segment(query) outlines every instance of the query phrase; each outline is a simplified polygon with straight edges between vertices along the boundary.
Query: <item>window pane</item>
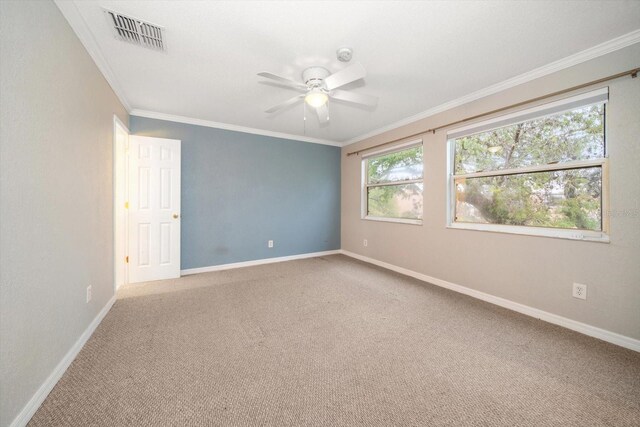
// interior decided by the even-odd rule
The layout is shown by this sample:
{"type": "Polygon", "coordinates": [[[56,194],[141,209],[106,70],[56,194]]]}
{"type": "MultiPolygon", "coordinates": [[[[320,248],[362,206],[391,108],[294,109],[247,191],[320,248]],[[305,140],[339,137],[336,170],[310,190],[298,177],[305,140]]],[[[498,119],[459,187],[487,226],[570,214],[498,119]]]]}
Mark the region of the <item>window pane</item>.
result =
{"type": "Polygon", "coordinates": [[[601,230],[601,201],[602,167],[591,167],[588,168],[475,178],[455,179],[456,203],[455,222],[465,222],[564,228],[572,229],[601,230]]]}
{"type": "Polygon", "coordinates": [[[581,108],[547,117],[508,126],[456,139],[455,144],[455,174],[460,174],[503,169],[507,169],[577,160],[604,158],[604,120],[605,108],[603,104],[581,108]]]}
{"type": "Polygon", "coordinates": [[[378,217],[385,217],[411,219],[422,219],[422,200],[423,183],[408,184],[391,185],[368,188],[367,194],[368,204],[368,215],[378,217]]]}
{"type": "Polygon", "coordinates": [[[422,144],[408,149],[368,159],[367,163],[368,171],[368,183],[373,184],[387,182],[393,182],[418,179],[422,179],[423,169],[422,144]]]}

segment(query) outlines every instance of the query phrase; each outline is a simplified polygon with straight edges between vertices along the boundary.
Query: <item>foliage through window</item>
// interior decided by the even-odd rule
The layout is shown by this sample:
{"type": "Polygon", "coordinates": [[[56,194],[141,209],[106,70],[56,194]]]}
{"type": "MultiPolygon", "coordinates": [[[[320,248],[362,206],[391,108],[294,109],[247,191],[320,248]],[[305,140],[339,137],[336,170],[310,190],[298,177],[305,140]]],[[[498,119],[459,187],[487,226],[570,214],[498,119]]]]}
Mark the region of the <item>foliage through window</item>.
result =
{"type": "Polygon", "coordinates": [[[606,166],[605,151],[605,102],[601,101],[595,104],[578,106],[572,105],[572,109],[546,115],[467,135],[458,136],[451,139],[453,159],[452,194],[453,224],[489,224],[576,230],[591,232],[605,232],[603,222],[603,188],[606,175],[603,170],[606,166]]]}
{"type": "Polygon", "coordinates": [[[365,177],[363,200],[365,204],[365,218],[387,218],[412,222],[419,222],[422,218],[423,166],[423,153],[422,144],[409,147],[405,147],[395,151],[365,158],[363,162],[365,177]]]}

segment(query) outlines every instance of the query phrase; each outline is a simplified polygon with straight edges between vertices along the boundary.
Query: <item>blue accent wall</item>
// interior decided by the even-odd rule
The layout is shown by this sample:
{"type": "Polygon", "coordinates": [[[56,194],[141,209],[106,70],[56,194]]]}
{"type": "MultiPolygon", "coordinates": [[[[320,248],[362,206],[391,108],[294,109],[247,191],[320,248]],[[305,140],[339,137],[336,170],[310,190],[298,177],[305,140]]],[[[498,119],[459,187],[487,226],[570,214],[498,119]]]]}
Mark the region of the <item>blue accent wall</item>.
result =
{"type": "Polygon", "coordinates": [[[182,140],[181,205],[181,268],[186,269],[276,257],[340,249],[340,147],[289,140],[154,119],[130,116],[130,132],[136,135],[182,140]],[[267,248],[267,240],[274,240],[274,249],[267,248]]]}

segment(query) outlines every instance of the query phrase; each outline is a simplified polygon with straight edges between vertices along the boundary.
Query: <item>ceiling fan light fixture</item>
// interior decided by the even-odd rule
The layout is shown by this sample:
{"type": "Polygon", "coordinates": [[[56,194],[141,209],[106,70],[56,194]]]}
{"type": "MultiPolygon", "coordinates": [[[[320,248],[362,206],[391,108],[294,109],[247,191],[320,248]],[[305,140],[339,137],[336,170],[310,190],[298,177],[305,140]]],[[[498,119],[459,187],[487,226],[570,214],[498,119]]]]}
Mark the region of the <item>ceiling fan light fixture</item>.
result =
{"type": "Polygon", "coordinates": [[[313,108],[317,108],[321,107],[327,103],[328,99],[328,95],[320,89],[315,88],[311,90],[304,98],[306,103],[313,108]]]}

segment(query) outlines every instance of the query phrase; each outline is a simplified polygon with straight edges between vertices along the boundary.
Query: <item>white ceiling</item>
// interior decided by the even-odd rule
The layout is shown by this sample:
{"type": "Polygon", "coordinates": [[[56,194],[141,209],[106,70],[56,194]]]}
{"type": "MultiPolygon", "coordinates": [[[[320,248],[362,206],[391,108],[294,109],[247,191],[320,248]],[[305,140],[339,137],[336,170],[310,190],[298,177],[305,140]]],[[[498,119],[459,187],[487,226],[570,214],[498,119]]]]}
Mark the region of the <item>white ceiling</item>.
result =
{"type": "Polygon", "coordinates": [[[423,2],[375,1],[73,1],[82,19],[72,23],[86,46],[93,44],[95,52],[107,65],[102,68],[116,90],[132,110],[143,110],[338,142],[348,141],[456,99],[639,29],[640,25],[640,1],[427,1],[423,2]],[[264,114],[265,109],[295,95],[295,91],[262,83],[256,72],[267,71],[299,80],[301,71],[307,66],[321,65],[334,72],[346,66],[335,58],[336,48],[347,45],[354,49],[354,60],[362,63],[368,71],[367,79],[347,86],[354,91],[379,96],[379,106],[373,110],[337,102],[330,103],[330,124],[320,127],[314,114],[310,116],[304,129],[302,104],[273,115],[264,114]],[[164,54],[115,40],[103,13],[102,6],[165,27],[168,51],[164,54]],[[86,25],[84,30],[78,28],[78,21],[86,25]]]}

